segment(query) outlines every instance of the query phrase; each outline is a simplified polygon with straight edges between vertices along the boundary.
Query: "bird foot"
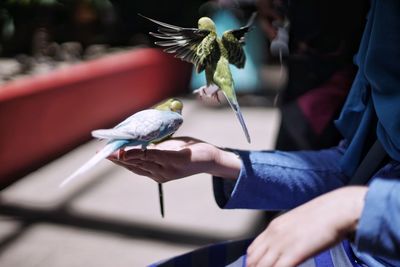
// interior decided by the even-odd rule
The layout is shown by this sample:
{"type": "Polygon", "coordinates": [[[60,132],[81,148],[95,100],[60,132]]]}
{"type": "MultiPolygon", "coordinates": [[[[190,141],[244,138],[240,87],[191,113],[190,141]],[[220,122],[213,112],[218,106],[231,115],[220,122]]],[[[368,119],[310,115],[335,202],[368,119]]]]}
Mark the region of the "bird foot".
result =
{"type": "Polygon", "coordinates": [[[120,160],[123,158],[125,151],[124,149],[119,149],[117,155],[117,159],[120,160]]]}
{"type": "Polygon", "coordinates": [[[142,150],[145,160],[147,157],[147,144],[143,144],[141,147],[141,152],[142,150]]]}
{"type": "Polygon", "coordinates": [[[214,99],[218,101],[218,103],[221,103],[220,98],[219,100],[218,92],[220,89],[219,87],[213,84],[209,86],[203,86],[193,91],[194,94],[198,94],[200,98],[207,97],[205,98],[210,98],[214,99]]]}

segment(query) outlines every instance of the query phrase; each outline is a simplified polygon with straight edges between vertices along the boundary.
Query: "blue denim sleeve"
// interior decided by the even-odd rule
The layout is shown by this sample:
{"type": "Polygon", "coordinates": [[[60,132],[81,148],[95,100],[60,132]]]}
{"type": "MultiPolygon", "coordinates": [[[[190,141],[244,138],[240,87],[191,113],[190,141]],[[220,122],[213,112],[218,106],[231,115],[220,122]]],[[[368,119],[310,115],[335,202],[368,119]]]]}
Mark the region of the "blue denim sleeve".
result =
{"type": "Polygon", "coordinates": [[[400,254],[400,233],[399,229],[400,221],[400,179],[378,177],[374,179],[370,185],[366,196],[364,208],[356,232],[355,245],[358,251],[368,253],[379,257],[392,258],[397,258],[400,254]]]}
{"type": "Polygon", "coordinates": [[[318,151],[301,151],[293,152],[271,151],[236,151],[243,163],[238,179],[234,182],[226,181],[220,178],[214,177],[214,195],[219,206],[223,208],[237,208],[271,210],[283,210],[290,209],[302,204],[315,197],[339,187],[347,183],[348,179],[340,170],[339,160],[343,154],[343,148],[337,147],[318,151]]]}

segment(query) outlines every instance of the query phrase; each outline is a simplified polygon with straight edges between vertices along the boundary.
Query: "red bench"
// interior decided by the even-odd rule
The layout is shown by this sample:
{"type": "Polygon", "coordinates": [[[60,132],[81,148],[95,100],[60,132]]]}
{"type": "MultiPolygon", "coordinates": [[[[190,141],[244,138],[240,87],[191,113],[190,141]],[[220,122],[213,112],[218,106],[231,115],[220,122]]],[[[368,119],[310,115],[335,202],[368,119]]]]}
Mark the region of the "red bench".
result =
{"type": "Polygon", "coordinates": [[[155,49],[137,49],[131,51],[110,55],[100,59],[82,63],[54,71],[48,74],[30,77],[11,82],[0,87],[0,186],[3,187],[38,167],[90,139],[90,131],[97,128],[113,126],[117,122],[127,116],[139,110],[150,106],[163,99],[185,91],[189,81],[191,66],[155,49]]]}

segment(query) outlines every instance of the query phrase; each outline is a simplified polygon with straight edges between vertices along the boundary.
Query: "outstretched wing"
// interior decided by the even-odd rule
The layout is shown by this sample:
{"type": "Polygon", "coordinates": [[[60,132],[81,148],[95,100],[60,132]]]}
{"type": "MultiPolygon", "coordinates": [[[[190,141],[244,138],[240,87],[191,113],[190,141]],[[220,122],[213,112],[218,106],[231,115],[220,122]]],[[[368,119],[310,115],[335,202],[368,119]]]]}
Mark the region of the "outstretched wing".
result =
{"type": "Polygon", "coordinates": [[[246,58],[243,48],[245,44],[245,34],[249,32],[253,23],[257,13],[253,13],[246,26],[244,26],[238,29],[233,30],[225,31],[222,37],[222,42],[224,46],[228,52],[228,59],[229,63],[234,65],[239,68],[243,68],[245,64],[246,58]]]}
{"type": "Polygon", "coordinates": [[[161,40],[154,43],[165,48],[164,52],[175,54],[175,57],[194,64],[196,68],[197,72],[201,72],[209,62],[211,62],[215,54],[215,52],[218,48],[217,38],[216,34],[206,30],[201,30],[197,28],[185,28],[169,24],[152,19],[139,14],[142,17],[158,25],[158,33],[150,32],[149,34],[161,40]]]}

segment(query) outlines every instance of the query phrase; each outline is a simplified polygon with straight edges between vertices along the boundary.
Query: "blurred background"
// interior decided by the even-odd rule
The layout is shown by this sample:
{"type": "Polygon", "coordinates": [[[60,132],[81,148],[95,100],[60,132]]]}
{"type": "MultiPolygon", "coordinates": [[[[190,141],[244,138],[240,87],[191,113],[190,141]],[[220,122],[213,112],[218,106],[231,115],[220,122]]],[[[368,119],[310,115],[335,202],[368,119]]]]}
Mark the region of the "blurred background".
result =
{"type": "Polygon", "coordinates": [[[335,145],[341,139],[333,124],[345,99],[356,71],[352,59],[357,50],[368,7],[368,1],[355,0],[350,3],[344,0],[329,1],[307,0],[298,1],[278,0],[160,1],[96,0],[1,0],[0,6],[0,174],[0,266],[144,266],[212,243],[255,236],[275,214],[259,211],[219,209],[214,200],[210,175],[201,174],[165,184],[165,219],[160,216],[157,186],[155,182],[117,167],[106,160],[65,189],[57,188],[60,183],[105,144],[91,140],[90,132],[95,129],[113,126],[129,115],[171,96],[180,97],[184,102],[183,115],[186,121],[176,134],[196,137],[222,147],[261,150],[278,149],[282,150],[319,149],[335,145]],[[196,27],[199,16],[210,16],[215,21],[219,32],[245,25],[254,11],[258,14],[252,30],[246,36],[246,67],[240,70],[231,67],[241,108],[252,138],[251,145],[246,142],[235,116],[226,103],[202,102],[191,93],[205,83],[204,73],[196,74],[190,64],[181,61],[157,48],[148,32],[156,30],[156,26],[140,17],[138,13],[167,23],[184,27],[196,27]]]}

